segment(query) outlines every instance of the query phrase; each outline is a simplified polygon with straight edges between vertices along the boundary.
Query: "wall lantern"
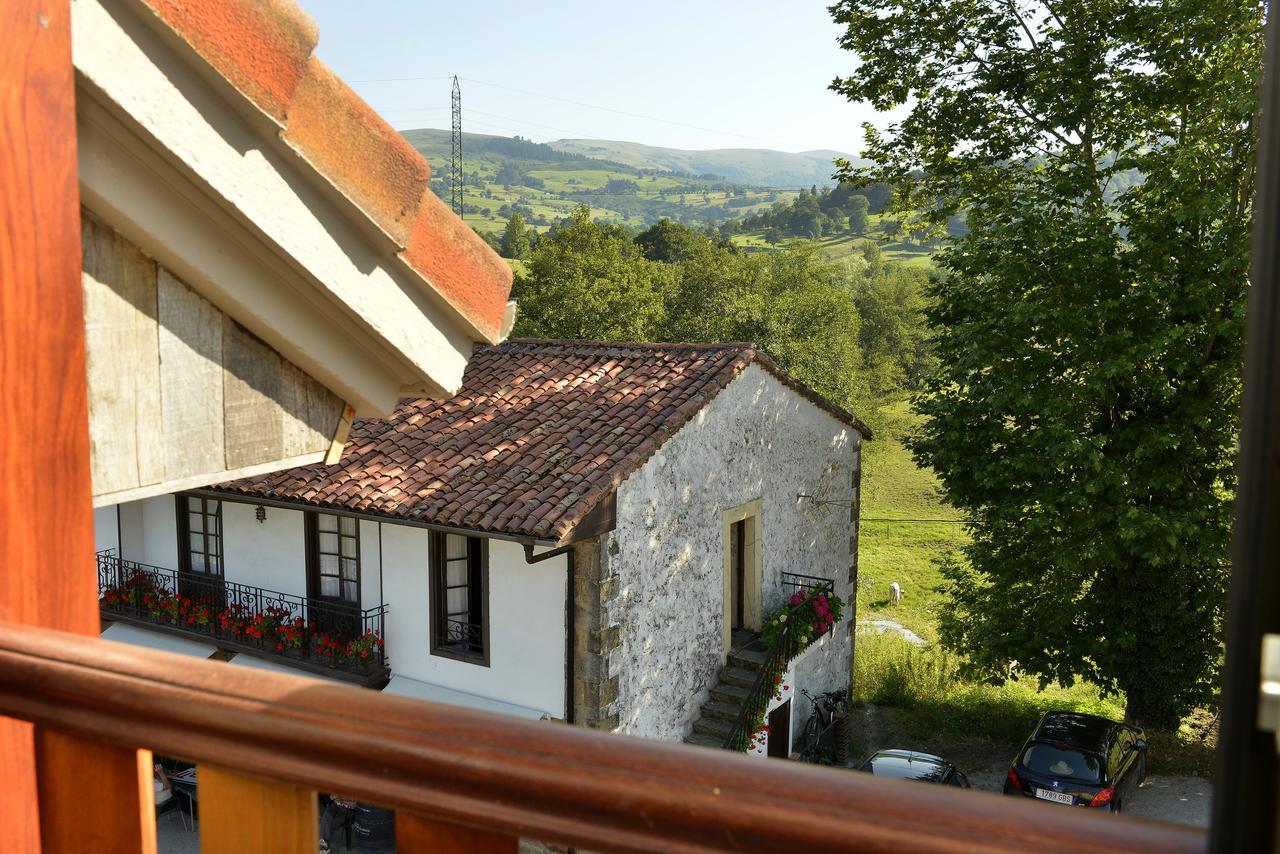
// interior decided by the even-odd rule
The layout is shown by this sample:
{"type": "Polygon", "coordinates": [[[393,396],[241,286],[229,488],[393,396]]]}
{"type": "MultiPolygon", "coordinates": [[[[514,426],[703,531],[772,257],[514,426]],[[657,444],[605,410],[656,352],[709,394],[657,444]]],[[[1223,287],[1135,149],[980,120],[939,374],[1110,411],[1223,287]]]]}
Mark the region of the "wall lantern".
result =
{"type": "Polygon", "coordinates": [[[264,505],[258,505],[255,511],[255,517],[260,524],[265,522],[266,516],[266,510],[264,505]]]}

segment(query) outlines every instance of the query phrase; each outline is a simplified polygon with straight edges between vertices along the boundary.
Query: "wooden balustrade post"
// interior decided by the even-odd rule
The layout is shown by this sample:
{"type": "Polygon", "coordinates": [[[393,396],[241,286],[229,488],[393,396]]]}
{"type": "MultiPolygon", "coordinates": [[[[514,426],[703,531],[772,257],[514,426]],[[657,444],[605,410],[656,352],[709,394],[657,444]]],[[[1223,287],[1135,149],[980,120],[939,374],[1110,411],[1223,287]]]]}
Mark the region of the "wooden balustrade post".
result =
{"type": "Polygon", "coordinates": [[[200,840],[203,854],[315,854],[318,848],[319,822],[316,791],[307,788],[207,765],[198,767],[198,800],[200,840]]]}
{"type": "MultiPolygon", "coordinates": [[[[94,635],[99,633],[90,481],[74,81],[71,52],[69,0],[3,0],[0,11],[0,418],[0,619],[94,635]]],[[[145,810],[151,801],[150,782],[139,779],[140,754],[0,717],[0,821],[4,851],[29,852],[47,851],[145,851],[154,831],[145,810]]]]}
{"type": "Polygon", "coordinates": [[[499,832],[483,830],[427,818],[402,811],[396,811],[396,849],[401,854],[435,854],[439,852],[466,852],[470,854],[515,854],[519,846],[517,837],[499,832]]]}

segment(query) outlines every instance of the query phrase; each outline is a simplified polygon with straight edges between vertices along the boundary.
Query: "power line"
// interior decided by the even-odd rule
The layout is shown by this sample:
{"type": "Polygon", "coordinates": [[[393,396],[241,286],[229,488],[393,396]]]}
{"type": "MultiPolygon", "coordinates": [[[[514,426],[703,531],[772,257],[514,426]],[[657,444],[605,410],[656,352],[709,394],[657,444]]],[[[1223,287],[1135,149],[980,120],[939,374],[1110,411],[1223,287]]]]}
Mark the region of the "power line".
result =
{"type": "Polygon", "coordinates": [[[442,75],[440,76],[424,76],[389,78],[379,78],[348,80],[348,84],[382,83],[391,82],[410,82],[440,80],[447,80],[451,79],[452,75],[442,75]]]}
{"type": "Polygon", "coordinates": [[[636,118],[718,134],[736,137],[786,147],[794,147],[786,143],[739,133],[724,131],[672,120],[589,103],[547,94],[465,77],[470,82],[527,95],[548,99],[636,118]]]}
{"type": "MultiPolygon", "coordinates": [[[[801,148],[784,142],[735,132],[721,130],[693,124],[619,109],[510,86],[464,77],[468,82],[530,96],[552,100],[587,108],[669,125],[687,128],[715,134],[751,140],[785,148],[801,148]]],[[[352,84],[426,81],[451,79],[447,76],[424,76],[420,77],[386,78],[376,78],[347,81],[352,84]]]]}

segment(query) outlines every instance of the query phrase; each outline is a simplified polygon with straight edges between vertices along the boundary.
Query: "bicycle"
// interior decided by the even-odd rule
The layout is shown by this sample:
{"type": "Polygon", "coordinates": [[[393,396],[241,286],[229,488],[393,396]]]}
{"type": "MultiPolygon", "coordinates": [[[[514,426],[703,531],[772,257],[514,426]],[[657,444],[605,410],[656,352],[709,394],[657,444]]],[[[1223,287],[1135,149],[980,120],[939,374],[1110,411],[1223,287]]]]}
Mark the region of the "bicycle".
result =
{"type": "Polygon", "coordinates": [[[801,688],[801,693],[812,703],[812,712],[801,734],[799,756],[800,761],[809,763],[841,765],[846,763],[848,758],[848,703],[846,690],[830,691],[814,696],[801,688]]]}

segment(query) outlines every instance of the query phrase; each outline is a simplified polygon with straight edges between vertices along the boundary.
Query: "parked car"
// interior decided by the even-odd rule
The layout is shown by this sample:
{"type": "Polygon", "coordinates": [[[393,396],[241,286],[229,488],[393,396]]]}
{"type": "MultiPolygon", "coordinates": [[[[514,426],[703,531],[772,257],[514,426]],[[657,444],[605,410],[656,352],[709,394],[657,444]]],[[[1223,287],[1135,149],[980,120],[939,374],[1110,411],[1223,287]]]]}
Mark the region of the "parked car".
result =
{"type": "Polygon", "coordinates": [[[953,764],[938,756],[901,749],[886,749],[878,752],[866,759],[857,769],[878,776],[935,783],[970,789],[970,784],[966,776],[953,764]]]}
{"type": "Polygon", "coordinates": [[[1009,768],[1003,790],[1005,795],[1018,795],[1061,804],[1096,808],[1110,812],[1120,812],[1127,799],[1146,778],[1147,744],[1142,729],[1089,714],[1050,712],[1043,716],[1009,768]]]}

